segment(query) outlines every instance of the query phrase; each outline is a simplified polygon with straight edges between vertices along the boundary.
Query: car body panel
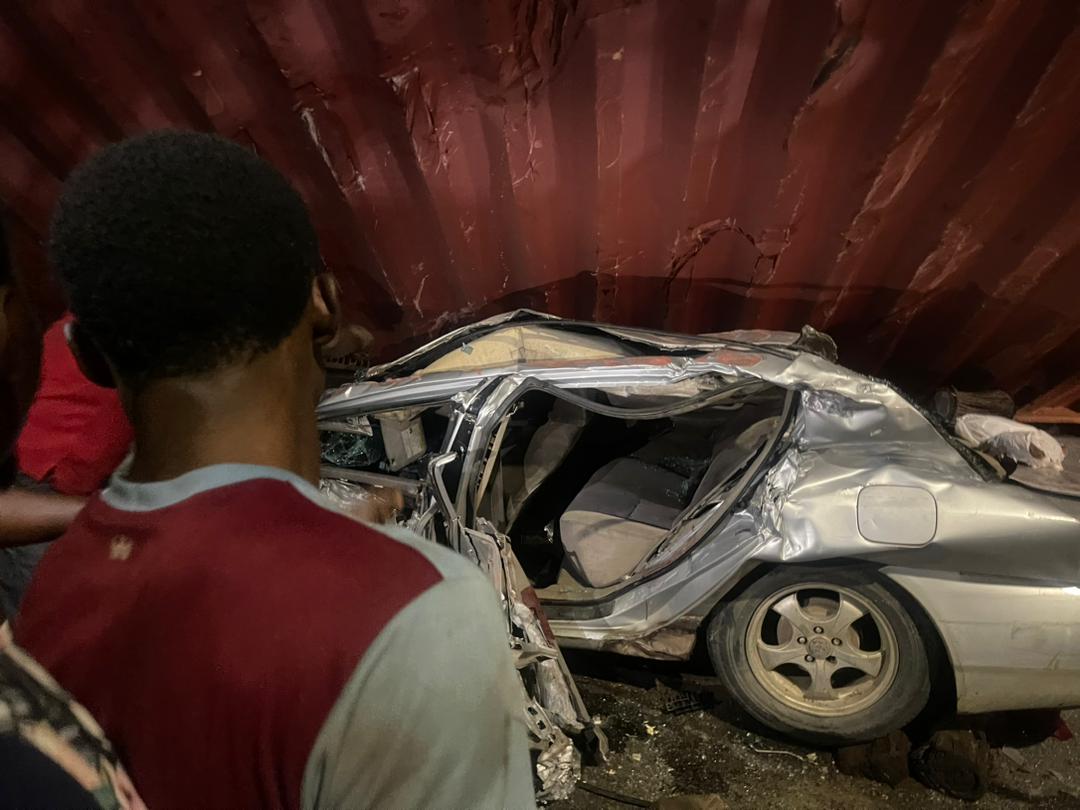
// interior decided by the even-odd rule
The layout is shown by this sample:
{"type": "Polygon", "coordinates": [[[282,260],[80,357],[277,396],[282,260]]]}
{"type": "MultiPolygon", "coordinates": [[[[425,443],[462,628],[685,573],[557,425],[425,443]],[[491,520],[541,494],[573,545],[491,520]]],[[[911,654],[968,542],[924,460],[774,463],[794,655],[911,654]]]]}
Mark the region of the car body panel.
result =
{"type": "MultiPolygon", "coordinates": [[[[475,526],[474,509],[486,456],[511,407],[527,391],[539,388],[596,410],[621,411],[580,398],[586,389],[650,404],[651,408],[624,408],[628,419],[685,406],[749,386],[767,384],[788,390],[791,404],[777,434],[732,491],[715,492],[675,527],[657,551],[628,574],[623,585],[605,589],[590,603],[544,602],[551,628],[562,645],[605,649],[657,658],[687,658],[701,624],[724,595],[757,566],[827,561],[856,561],[905,570],[905,586],[937,623],[956,671],[958,696],[962,709],[1021,708],[1031,704],[1010,678],[1008,661],[994,669],[964,631],[976,608],[960,601],[1017,597],[1012,625],[984,629],[1000,646],[1007,627],[1034,626],[1054,615],[1041,607],[1040,598],[1074,611],[1071,589],[1080,584],[1080,501],[1049,495],[995,479],[990,469],[889,384],[849,371],[831,360],[828,340],[813,332],[683,336],[569,322],[520,311],[464,328],[326,395],[319,408],[321,420],[441,402],[453,411],[445,451],[444,509],[451,517],[447,542],[468,554],[467,531],[498,535],[475,526]],[[545,359],[486,368],[427,373],[419,366],[508,324],[536,323],[574,335],[584,331],[626,341],[626,356],[600,359],[545,359]],[[918,533],[909,531],[901,516],[886,514],[881,488],[892,488],[920,507],[918,533]],[[1003,576],[1019,583],[1001,590],[972,584],[1003,576]],[[800,341],[822,353],[803,350],[800,341]]],[[[1080,702],[1080,659],[1072,652],[1075,639],[1059,628],[1047,631],[1048,644],[1062,642],[1061,656],[1040,658],[1015,645],[1000,648],[1017,656],[1016,674],[1042,662],[1049,675],[1038,705],[1080,702]]]]}
{"type": "Polygon", "coordinates": [[[722,344],[750,344],[758,346],[791,347],[802,341],[824,348],[820,353],[835,359],[835,346],[827,336],[812,330],[797,333],[762,330],[742,330],[695,336],[594,323],[569,321],[544,313],[526,309],[518,309],[466,325],[453,330],[391,362],[370,367],[364,376],[370,381],[405,376],[416,370],[429,366],[435,358],[444,357],[457,347],[505,326],[527,324],[556,327],[571,335],[570,329],[577,329],[589,334],[604,335],[665,351],[692,349],[705,349],[722,344]]]}
{"type": "Polygon", "coordinates": [[[1080,588],[1073,586],[1049,586],[1012,579],[997,580],[957,574],[942,574],[886,566],[882,571],[920,603],[934,622],[952,658],[960,713],[977,713],[1015,708],[1015,695],[1023,694],[1025,708],[1060,708],[1075,705],[1080,666],[1080,588]]]}

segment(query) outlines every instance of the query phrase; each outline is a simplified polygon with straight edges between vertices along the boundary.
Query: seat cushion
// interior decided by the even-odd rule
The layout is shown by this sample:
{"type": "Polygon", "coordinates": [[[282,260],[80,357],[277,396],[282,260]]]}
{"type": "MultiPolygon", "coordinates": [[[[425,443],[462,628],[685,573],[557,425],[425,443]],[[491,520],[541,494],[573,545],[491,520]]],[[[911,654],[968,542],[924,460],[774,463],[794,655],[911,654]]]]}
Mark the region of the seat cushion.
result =
{"type": "Polygon", "coordinates": [[[587,586],[600,588],[615,584],[634,569],[667,536],[667,529],[592,512],[567,511],[561,519],[560,525],[565,551],[563,566],[575,579],[587,586]]]}
{"type": "Polygon", "coordinates": [[[556,400],[550,412],[548,420],[537,429],[526,448],[519,474],[513,480],[514,484],[508,494],[506,508],[506,526],[512,526],[531,497],[539,488],[562,464],[573,449],[588,423],[589,414],[581,408],[561,400],[556,400]]]}
{"type": "Polygon", "coordinates": [[[681,429],[677,427],[654,438],[632,454],[633,458],[674,472],[685,477],[700,476],[710,460],[710,433],[706,431],[681,429]]]}
{"type": "Polygon", "coordinates": [[[596,587],[605,587],[618,581],[627,574],[663,540],[682,508],[686,479],[658,466],[630,458],[618,460],[598,470],[560,518],[561,539],[566,553],[564,565],[581,583],[596,587]]]}
{"type": "Polygon", "coordinates": [[[725,482],[747,463],[768,440],[779,424],[779,416],[757,421],[741,433],[733,440],[725,438],[717,442],[713,449],[714,455],[690,501],[694,505],[716,487],[725,482]]]}

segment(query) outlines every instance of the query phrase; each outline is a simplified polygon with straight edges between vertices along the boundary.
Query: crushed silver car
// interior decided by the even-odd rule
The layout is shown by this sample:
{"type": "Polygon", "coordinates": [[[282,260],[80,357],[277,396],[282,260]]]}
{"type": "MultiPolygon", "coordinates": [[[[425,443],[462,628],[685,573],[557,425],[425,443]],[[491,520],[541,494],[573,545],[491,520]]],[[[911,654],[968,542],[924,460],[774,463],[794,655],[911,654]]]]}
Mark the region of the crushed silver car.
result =
{"type": "Polygon", "coordinates": [[[724,684],[750,714],[776,730],[816,744],[872,739],[912,721],[939,689],[961,713],[1080,704],[1080,500],[1009,479],[1000,467],[943,428],[890,385],[839,367],[831,340],[809,328],[801,334],[752,332],[689,336],[569,321],[520,310],[460,329],[327,394],[319,407],[328,478],[396,488],[407,494],[401,522],[475,560],[503,595],[509,638],[518,662],[543,795],[565,794],[580,767],[569,739],[595,750],[603,745],[560,656],[558,645],[605,650],[657,659],[685,659],[702,643],[724,684]]]}

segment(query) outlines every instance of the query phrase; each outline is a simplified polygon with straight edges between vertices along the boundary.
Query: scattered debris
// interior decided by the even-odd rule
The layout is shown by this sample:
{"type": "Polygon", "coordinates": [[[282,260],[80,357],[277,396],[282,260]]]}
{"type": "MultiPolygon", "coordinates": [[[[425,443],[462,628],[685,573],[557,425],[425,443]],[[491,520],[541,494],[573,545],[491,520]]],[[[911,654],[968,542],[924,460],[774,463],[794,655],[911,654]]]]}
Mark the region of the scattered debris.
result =
{"type": "Polygon", "coordinates": [[[748,747],[755,752],[760,754],[777,755],[785,755],[803,761],[808,761],[808,757],[804,757],[804,756],[794,752],[780,749],[759,748],[751,745],[748,747]]]}
{"type": "Polygon", "coordinates": [[[665,713],[672,715],[679,715],[707,709],[715,702],[712,696],[708,693],[683,693],[678,697],[668,701],[664,708],[665,713]]]}
{"type": "Polygon", "coordinates": [[[1032,426],[1002,417],[983,414],[968,414],[956,420],[956,431],[959,436],[977,447],[983,448],[994,456],[1007,458],[1034,468],[1052,468],[1058,470],[1063,468],[1065,452],[1060,443],[1048,433],[1032,426]]]}
{"type": "Polygon", "coordinates": [[[868,743],[841,748],[836,752],[835,759],[837,767],[844,774],[863,777],[895,787],[909,776],[909,757],[911,750],[910,741],[902,731],[895,731],[887,736],[868,743]]]}
{"type": "Polygon", "coordinates": [[[644,726],[646,733],[650,736],[655,736],[658,732],[656,727],[646,722],[644,726]]]}
{"type": "Polygon", "coordinates": [[[986,793],[990,785],[990,748],[984,736],[968,730],[948,730],[935,733],[929,742],[915,751],[911,757],[912,771],[923,783],[950,796],[974,802],[986,793]]]}
{"type": "Polygon", "coordinates": [[[1014,748],[1008,747],[1004,747],[1000,749],[1002,755],[1011,761],[1020,768],[1026,768],[1026,762],[1021,752],[1014,748]]]}
{"type": "MultiPolygon", "coordinates": [[[[847,775],[831,765],[835,752],[771,740],[758,725],[749,723],[736,704],[720,696],[713,709],[674,716],[663,710],[688,691],[682,678],[662,678],[654,688],[646,689],[607,679],[579,675],[579,684],[588,703],[610,726],[612,749],[609,764],[584,768],[583,781],[620,793],[640,798],[651,806],[660,798],[687,795],[718,795],[731,810],[807,810],[822,807],[850,810],[883,806],[895,810],[961,810],[965,805],[910,778],[894,788],[880,781],[847,775]],[[785,750],[803,757],[757,753],[752,748],[785,750]],[[644,724],[655,725],[660,733],[650,738],[644,724]],[[641,753],[638,762],[630,754],[641,753]]],[[[958,720],[982,733],[984,721],[991,721],[997,729],[994,746],[990,789],[975,807],[981,810],[1080,809],[1080,738],[1065,743],[1053,738],[1057,712],[1044,712],[1045,718],[1026,712],[958,720]],[[996,755],[1000,744],[1020,751],[1026,766],[1022,768],[1005,755],[996,755]]],[[[548,810],[632,810],[641,804],[629,804],[582,789],[568,800],[554,803],[548,810]]],[[[1080,726],[1080,711],[1065,711],[1065,718],[1074,728],[1080,726]]]]}

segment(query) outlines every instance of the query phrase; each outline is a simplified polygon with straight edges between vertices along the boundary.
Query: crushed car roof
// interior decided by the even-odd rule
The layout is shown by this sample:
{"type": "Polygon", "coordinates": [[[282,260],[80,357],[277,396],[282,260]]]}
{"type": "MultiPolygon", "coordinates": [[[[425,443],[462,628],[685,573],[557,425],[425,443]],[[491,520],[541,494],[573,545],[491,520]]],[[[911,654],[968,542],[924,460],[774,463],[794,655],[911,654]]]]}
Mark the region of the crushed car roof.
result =
{"type": "Polygon", "coordinates": [[[710,351],[725,345],[777,350],[794,349],[815,353],[834,361],[836,357],[836,348],[830,337],[805,326],[801,333],[758,330],[742,330],[704,335],[685,335],[660,331],[561,319],[555,316],[527,309],[518,309],[458,328],[391,362],[371,367],[363,377],[368,380],[378,380],[409,375],[427,367],[440,357],[484,335],[514,326],[535,325],[583,335],[600,335],[616,339],[628,345],[638,347],[639,351],[649,349],[663,353],[710,351]]]}

